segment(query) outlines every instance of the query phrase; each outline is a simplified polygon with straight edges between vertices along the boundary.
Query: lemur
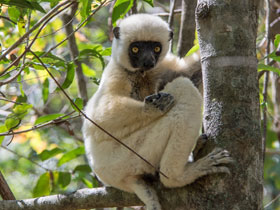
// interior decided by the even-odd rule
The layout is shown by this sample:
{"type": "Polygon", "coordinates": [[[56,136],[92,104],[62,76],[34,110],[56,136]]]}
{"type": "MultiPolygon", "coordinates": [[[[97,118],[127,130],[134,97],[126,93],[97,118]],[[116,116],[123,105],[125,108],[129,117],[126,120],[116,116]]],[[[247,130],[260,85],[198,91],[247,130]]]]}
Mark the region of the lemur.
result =
{"type": "MultiPolygon", "coordinates": [[[[198,139],[202,122],[202,97],[197,89],[186,75],[187,62],[169,53],[169,42],[172,36],[167,23],[157,16],[145,14],[136,14],[123,19],[114,30],[114,37],[112,47],[112,57],[105,69],[98,90],[89,101],[85,109],[86,114],[99,125],[119,139],[147,160],[161,172],[167,176],[160,174],[159,178],[165,187],[171,188],[184,186],[193,182],[201,176],[214,173],[229,173],[229,168],[223,165],[232,161],[228,151],[216,148],[211,153],[195,162],[189,163],[188,159],[198,139]]],[[[134,193],[144,202],[147,210],[161,210],[161,206],[156,193],[152,186],[144,180],[145,175],[149,174],[156,175],[156,170],[91,123],[85,119],[83,126],[83,131],[87,156],[91,167],[99,179],[105,184],[125,191],[134,193]]]]}

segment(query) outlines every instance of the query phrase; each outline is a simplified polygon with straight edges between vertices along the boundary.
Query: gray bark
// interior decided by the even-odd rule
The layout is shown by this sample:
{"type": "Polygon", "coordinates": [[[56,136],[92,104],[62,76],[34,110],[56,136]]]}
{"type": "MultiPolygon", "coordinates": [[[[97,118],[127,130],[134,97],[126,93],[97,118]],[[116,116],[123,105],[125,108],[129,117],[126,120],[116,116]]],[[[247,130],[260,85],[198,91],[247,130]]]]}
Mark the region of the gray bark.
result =
{"type": "Polygon", "coordinates": [[[180,57],[184,57],[187,53],[193,46],[193,44],[195,37],[195,9],[197,2],[197,0],[182,0],[182,8],[181,21],[179,35],[178,43],[177,47],[178,49],[178,54],[180,57]]]}
{"type": "MultiPolygon", "coordinates": [[[[213,194],[209,197],[216,197],[213,201],[201,200],[201,205],[208,207],[203,209],[217,209],[221,210],[238,209],[255,210],[262,209],[263,157],[260,129],[259,102],[259,93],[257,75],[256,42],[256,37],[258,10],[259,1],[243,0],[226,1],[220,0],[200,0],[196,11],[197,21],[197,28],[201,52],[202,68],[204,83],[204,125],[205,131],[210,140],[207,149],[215,146],[219,146],[229,150],[236,162],[231,169],[232,173],[231,177],[227,179],[223,179],[219,176],[213,179],[207,178],[203,180],[204,190],[205,194],[213,194]],[[214,182],[219,182],[218,186],[214,182]]],[[[195,207],[197,210],[202,208],[195,207]]]]}

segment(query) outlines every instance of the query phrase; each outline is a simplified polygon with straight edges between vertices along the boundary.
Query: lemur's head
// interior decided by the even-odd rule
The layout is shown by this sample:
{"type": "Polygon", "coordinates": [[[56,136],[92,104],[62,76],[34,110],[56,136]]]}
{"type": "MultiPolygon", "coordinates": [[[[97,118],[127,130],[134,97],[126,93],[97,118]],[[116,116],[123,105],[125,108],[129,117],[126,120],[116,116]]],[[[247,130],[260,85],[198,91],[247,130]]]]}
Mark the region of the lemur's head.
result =
{"type": "Polygon", "coordinates": [[[137,14],[128,17],[121,21],[119,25],[113,30],[114,36],[113,44],[112,49],[112,56],[115,61],[120,65],[129,71],[133,72],[138,71],[144,72],[153,68],[164,58],[167,53],[169,49],[169,42],[172,38],[173,34],[170,30],[167,23],[160,18],[156,16],[147,14],[137,14]]]}

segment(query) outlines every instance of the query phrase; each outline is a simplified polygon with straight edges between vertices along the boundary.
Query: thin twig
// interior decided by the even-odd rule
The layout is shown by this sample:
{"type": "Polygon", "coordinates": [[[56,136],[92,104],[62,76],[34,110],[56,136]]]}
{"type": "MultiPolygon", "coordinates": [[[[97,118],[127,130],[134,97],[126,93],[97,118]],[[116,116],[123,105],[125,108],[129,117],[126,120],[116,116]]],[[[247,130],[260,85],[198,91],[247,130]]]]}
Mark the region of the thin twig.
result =
{"type": "MultiPolygon", "coordinates": [[[[0,18],[7,20],[11,22],[16,25],[17,23],[12,20],[9,18],[5,16],[0,15],[0,18]]],[[[1,173],[1,172],[0,171],[0,173],[1,173]]]]}
{"type": "Polygon", "coordinates": [[[65,1],[60,4],[59,4],[53,8],[44,16],[27,32],[19,39],[10,47],[0,56],[0,60],[1,60],[14,49],[20,44],[36,29],[46,20],[54,13],[58,10],[57,9],[69,3],[69,0],[67,1],[65,1]]]}
{"type": "MultiPolygon", "coordinates": [[[[6,72],[27,53],[29,49],[31,49],[32,46],[43,29],[48,22],[54,17],[66,9],[73,4],[73,2],[67,5],[63,8],[62,9],[57,11],[47,19],[39,29],[33,40],[31,42],[26,48],[24,52],[7,67],[6,66],[5,70],[0,73],[0,76],[4,74],[6,72]]],[[[14,74],[14,76],[11,79],[9,78],[1,82],[0,81],[0,86],[4,84],[6,84],[16,78],[14,74]]],[[[17,76],[18,76],[20,72],[19,71],[16,75],[17,76]]]]}
{"type": "MultiPolygon", "coordinates": [[[[0,136],[8,136],[24,133],[32,131],[45,127],[53,125],[60,124],[62,123],[70,120],[73,119],[80,117],[80,115],[73,116],[66,119],[61,119],[63,118],[69,115],[70,114],[65,114],[67,115],[64,115],[48,122],[46,123],[39,124],[34,126],[30,128],[25,130],[15,131],[10,131],[2,133],[0,133],[0,136]]],[[[73,113],[72,111],[71,114],[73,113]]]]}
{"type": "MultiPolygon", "coordinates": [[[[264,150],[263,153],[264,154],[265,154],[266,142],[267,128],[267,105],[266,107],[267,99],[267,93],[269,78],[269,71],[265,72],[264,84],[263,91],[263,101],[264,105],[263,110],[263,130],[262,134],[263,150],[264,150]]],[[[266,51],[266,55],[265,64],[268,65],[269,63],[269,58],[268,56],[270,52],[270,23],[269,25],[270,17],[270,1],[268,0],[266,0],[266,13],[267,11],[266,18],[266,34],[267,42],[266,51]]],[[[264,156],[265,159],[265,155],[264,156]]]]}
{"type": "Polygon", "coordinates": [[[17,153],[10,149],[6,147],[1,145],[1,149],[2,148],[19,157],[27,160],[39,167],[47,171],[51,171],[51,170],[41,165],[35,161],[32,160],[24,156],[17,153]]]}
{"type": "Polygon", "coordinates": [[[71,98],[61,86],[43,62],[34,52],[30,50],[30,51],[37,59],[45,69],[56,84],[65,96],[69,101],[79,112],[81,114],[94,125],[109,136],[116,141],[129,150],[153,168],[158,172],[164,176],[164,177],[168,178],[167,176],[160,171],[159,170],[158,168],[153,165],[143,157],[140,155],[135,151],[120,140],[107,131],[95,122],[90,118],[75,104],[71,98]]]}
{"type": "Polygon", "coordinates": [[[106,1],[102,1],[98,7],[83,21],[81,22],[75,30],[64,39],[60,42],[54,46],[52,47],[46,52],[41,56],[39,57],[43,57],[49,53],[63,43],[67,40],[69,39],[69,37],[79,30],[85,23],[89,21],[91,17],[105,5],[105,3],[109,3],[112,1],[110,1],[104,0],[106,1]]]}
{"type": "Polygon", "coordinates": [[[273,203],[280,198],[280,192],[276,197],[263,207],[266,208],[268,207],[273,203]]]}
{"type": "Polygon", "coordinates": [[[21,105],[23,104],[21,103],[11,100],[1,97],[0,96],[0,101],[4,101],[16,104],[21,105]]]}

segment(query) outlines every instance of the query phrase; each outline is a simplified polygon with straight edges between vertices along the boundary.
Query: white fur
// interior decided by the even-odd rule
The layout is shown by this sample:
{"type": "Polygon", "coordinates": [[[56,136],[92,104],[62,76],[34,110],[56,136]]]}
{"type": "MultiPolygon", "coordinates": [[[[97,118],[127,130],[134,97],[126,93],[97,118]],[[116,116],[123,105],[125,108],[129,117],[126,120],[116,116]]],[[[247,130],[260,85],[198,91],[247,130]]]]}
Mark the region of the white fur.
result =
{"type": "MultiPolygon", "coordinates": [[[[103,74],[100,86],[96,93],[88,102],[85,111],[90,118],[131,148],[168,176],[168,179],[160,175],[161,182],[167,187],[180,187],[190,183],[201,176],[214,171],[212,164],[213,158],[206,158],[195,164],[187,164],[188,158],[196,143],[202,121],[201,109],[202,105],[202,98],[199,92],[189,79],[180,77],[167,84],[162,92],[171,94],[175,100],[175,105],[166,114],[156,109],[145,109],[145,103],[131,98],[131,84],[128,78],[128,73],[123,69],[130,66],[127,55],[129,43],[136,40],[146,40],[160,41],[163,47],[159,63],[155,68],[147,72],[148,76],[155,78],[167,69],[176,70],[183,68],[186,63],[174,56],[166,54],[168,50],[168,38],[169,34],[167,24],[158,17],[140,14],[131,16],[120,23],[120,40],[114,38],[112,51],[113,55],[103,74]]],[[[85,119],[83,131],[87,156],[95,174],[106,184],[130,192],[134,192],[145,204],[148,210],[160,210],[161,208],[155,191],[140,178],[142,174],[155,174],[155,169],[150,166],[134,154],[85,119]]]]}

